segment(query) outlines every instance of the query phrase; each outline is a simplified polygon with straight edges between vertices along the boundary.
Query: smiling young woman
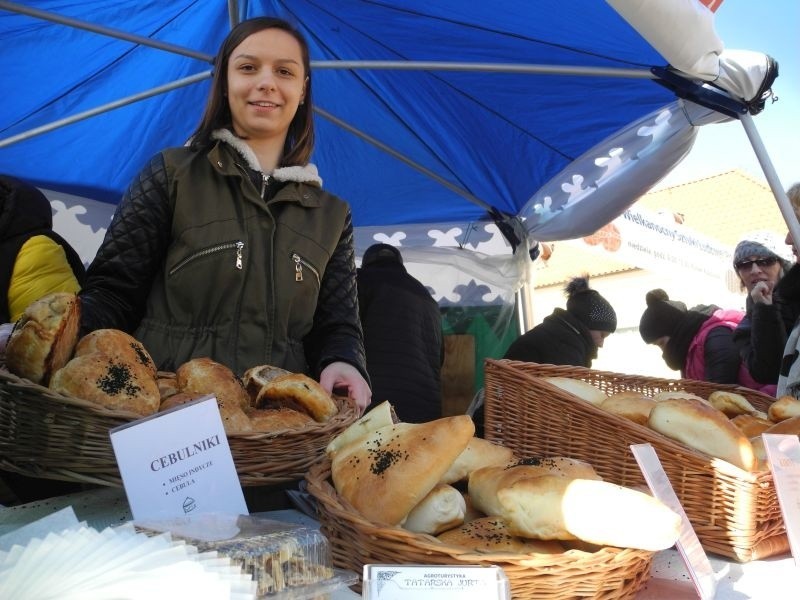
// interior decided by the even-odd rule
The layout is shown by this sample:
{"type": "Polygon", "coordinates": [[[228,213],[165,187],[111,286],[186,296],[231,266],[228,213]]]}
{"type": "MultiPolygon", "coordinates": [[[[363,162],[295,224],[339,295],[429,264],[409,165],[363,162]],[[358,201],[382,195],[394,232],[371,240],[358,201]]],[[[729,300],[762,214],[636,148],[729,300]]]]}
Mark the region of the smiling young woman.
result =
{"type": "Polygon", "coordinates": [[[362,332],[357,307],[352,219],[348,203],[324,191],[316,167],[309,162],[315,143],[311,101],[312,78],[308,47],[301,33],[285,20],[262,16],[240,23],[228,34],[216,56],[214,74],[205,110],[189,144],[160,151],[132,182],[120,205],[91,267],[82,294],[83,332],[109,327],[133,333],[143,343],[161,370],[172,371],[191,358],[205,356],[225,365],[239,375],[251,367],[267,364],[316,377],[326,390],[348,394],[362,411],[371,397],[366,374],[362,332]]]}

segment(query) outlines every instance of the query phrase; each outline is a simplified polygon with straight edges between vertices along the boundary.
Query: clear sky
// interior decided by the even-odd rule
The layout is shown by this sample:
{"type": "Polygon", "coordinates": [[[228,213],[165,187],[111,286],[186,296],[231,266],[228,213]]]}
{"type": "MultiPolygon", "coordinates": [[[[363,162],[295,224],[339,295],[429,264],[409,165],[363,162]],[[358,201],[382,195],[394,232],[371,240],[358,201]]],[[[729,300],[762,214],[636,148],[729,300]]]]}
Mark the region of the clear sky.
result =
{"type": "MultiPolygon", "coordinates": [[[[779,75],[772,90],[779,99],[754,117],[754,123],[784,189],[800,180],[800,39],[800,0],[724,0],[715,15],[715,29],[726,48],[759,51],[771,56],[779,62],[779,75]]],[[[737,121],[705,126],[700,129],[697,140],[690,153],[657,187],[682,183],[736,168],[741,169],[765,181],[766,178],[741,122],[737,121]]]]}

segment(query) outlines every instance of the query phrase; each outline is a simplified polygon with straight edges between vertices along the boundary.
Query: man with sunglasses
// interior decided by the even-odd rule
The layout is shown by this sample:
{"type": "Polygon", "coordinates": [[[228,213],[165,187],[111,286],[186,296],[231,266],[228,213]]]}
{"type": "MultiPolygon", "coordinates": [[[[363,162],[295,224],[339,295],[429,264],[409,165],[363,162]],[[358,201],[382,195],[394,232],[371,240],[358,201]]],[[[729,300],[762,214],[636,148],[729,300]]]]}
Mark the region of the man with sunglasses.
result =
{"type": "Polygon", "coordinates": [[[790,251],[777,234],[766,231],[750,233],[736,245],[733,257],[734,270],[740,281],[742,289],[746,289],[748,295],[746,299],[746,314],[734,332],[734,342],[746,367],[755,381],[764,384],[777,384],[784,348],[788,335],[800,313],[800,304],[788,301],[782,292],[780,282],[792,266],[790,251]]]}

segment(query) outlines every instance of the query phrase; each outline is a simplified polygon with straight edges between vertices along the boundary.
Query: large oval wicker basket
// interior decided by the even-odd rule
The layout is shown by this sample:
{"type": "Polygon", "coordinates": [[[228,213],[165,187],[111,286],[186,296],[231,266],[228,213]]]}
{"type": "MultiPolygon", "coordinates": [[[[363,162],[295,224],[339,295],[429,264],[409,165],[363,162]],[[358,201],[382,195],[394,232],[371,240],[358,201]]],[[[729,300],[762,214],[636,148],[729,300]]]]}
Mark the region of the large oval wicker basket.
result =
{"type": "Polygon", "coordinates": [[[587,382],[610,394],[634,390],[650,397],[658,392],[681,390],[707,398],[715,390],[730,390],[746,397],[756,409],[766,411],[774,398],[746,388],[685,379],[665,379],[608,372],[585,368],[489,359],[485,365],[485,435],[487,439],[504,444],[522,456],[567,456],[588,461],[604,479],[628,487],[644,486],[645,481],[630,449],[631,444],[652,444],[676,493],[705,550],[744,562],[788,552],[788,541],[771,473],[767,470],[751,473],[700,452],[644,426],[610,413],[545,381],[544,377],[567,377],[587,382]]]}
{"type": "MultiPolygon", "coordinates": [[[[29,476],[110,486],[122,486],[121,479],[109,437],[109,429],[141,418],[132,412],[110,410],[88,401],[58,393],[17,376],[0,367],[0,467],[29,476]]],[[[228,440],[241,484],[245,486],[277,485],[302,479],[310,466],[322,456],[329,441],[358,418],[356,406],[346,398],[334,397],[341,411],[325,424],[313,423],[302,428],[266,433],[228,434],[228,440]]]]}
{"type": "Polygon", "coordinates": [[[312,467],[306,477],[308,491],[317,501],[321,530],[330,542],[335,566],[362,573],[364,564],[499,565],[509,579],[513,599],[562,600],[577,598],[611,600],[632,599],[648,578],[654,552],[606,547],[592,553],[572,549],[562,554],[500,554],[482,553],[445,545],[432,536],[412,533],[399,527],[391,527],[375,524],[365,519],[336,492],[330,481],[331,462],[326,457],[312,467]]]}

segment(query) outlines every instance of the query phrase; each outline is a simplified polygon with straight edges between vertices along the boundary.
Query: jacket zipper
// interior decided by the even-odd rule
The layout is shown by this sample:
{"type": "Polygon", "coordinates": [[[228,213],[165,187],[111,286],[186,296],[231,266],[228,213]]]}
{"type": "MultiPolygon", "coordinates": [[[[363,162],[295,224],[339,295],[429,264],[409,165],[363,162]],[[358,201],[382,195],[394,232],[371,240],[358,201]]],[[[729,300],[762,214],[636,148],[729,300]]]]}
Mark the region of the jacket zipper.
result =
{"type": "Polygon", "coordinates": [[[315,267],[309,262],[296,253],[292,253],[291,257],[295,264],[295,282],[301,282],[304,280],[303,271],[303,267],[308,268],[313,273],[316,278],[318,286],[320,283],[320,278],[319,273],[315,267]]]}
{"type": "Polygon", "coordinates": [[[235,268],[239,270],[243,270],[243,249],[245,245],[243,241],[237,241],[235,242],[229,242],[209,247],[192,254],[181,261],[169,271],[169,276],[171,276],[192,261],[198,258],[215,253],[236,248],[235,264],[235,268]]]}

